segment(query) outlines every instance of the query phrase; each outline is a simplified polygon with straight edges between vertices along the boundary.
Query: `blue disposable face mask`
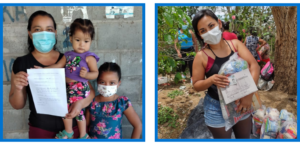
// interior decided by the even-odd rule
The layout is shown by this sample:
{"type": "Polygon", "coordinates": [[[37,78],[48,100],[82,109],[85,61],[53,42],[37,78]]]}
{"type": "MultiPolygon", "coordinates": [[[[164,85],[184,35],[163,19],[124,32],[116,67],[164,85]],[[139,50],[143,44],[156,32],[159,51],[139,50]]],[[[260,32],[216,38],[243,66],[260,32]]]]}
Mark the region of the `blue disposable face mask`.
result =
{"type": "Polygon", "coordinates": [[[47,53],[51,51],[56,42],[55,35],[55,33],[53,32],[41,31],[43,32],[38,32],[32,33],[33,44],[36,49],[40,52],[43,53],[47,53]]]}
{"type": "Polygon", "coordinates": [[[188,25],[182,25],[182,29],[185,30],[187,29],[188,25]]]}

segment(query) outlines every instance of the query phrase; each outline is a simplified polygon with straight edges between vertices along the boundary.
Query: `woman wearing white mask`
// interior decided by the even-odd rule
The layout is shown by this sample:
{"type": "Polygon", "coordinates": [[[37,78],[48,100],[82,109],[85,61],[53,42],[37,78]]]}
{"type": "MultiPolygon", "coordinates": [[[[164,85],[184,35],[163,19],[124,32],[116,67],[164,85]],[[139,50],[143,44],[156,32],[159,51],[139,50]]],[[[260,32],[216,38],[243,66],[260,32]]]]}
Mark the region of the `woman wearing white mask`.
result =
{"type": "MultiPolygon", "coordinates": [[[[11,76],[11,87],[9,96],[9,100],[12,107],[16,109],[20,109],[24,108],[28,95],[30,113],[29,118],[29,138],[54,138],[56,134],[60,131],[64,129],[63,118],[54,116],[41,114],[37,114],[35,106],[28,82],[28,78],[27,69],[33,68],[35,65],[44,67],[52,65],[57,63],[63,56],[63,54],[57,51],[55,46],[56,42],[56,24],[54,19],[51,14],[44,11],[35,11],[30,17],[28,21],[27,32],[28,30],[28,49],[29,53],[16,59],[13,65],[13,70],[11,76]]],[[[65,117],[69,119],[73,118],[79,114],[82,108],[88,106],[94,97],[95,93],[93,88],[90,83],[88,83],[91,91],[89,96],[73,104],[69,109],[69,113],[65,117]]],[[[74,138],[78,138],[79,134],[77,124],[75,119],[73,119],[74,138]]]]}
{"type": "MultiPolygon", "coordinates": [[[[259,74],[259,67],[257,63],[254,58],[246,47],[243,43],[236,39],[229,41],[223,39],[221,30],[222,26],[221,20],[218,19],[214,13],[210,10],[205,9],[197,13],[194,18],[192,24],[197,38],[200,44],[207,43],[207,47],[201,51],[196,54],[193,65],[193,85],[195,90],[200,91],[208,90],[204,100],[204,110],[205,122],[212,134],[214,138],[231,138],[232,131],[234,132],[236,138],[250,138],[251,128],[251,119],[250,115],[245,116],[235,125],[227,131],[225,131],[225,121],[223,117],[220,105],[219,98],[217,91],[217,87],[224,87],[228,85],[229,81],[227,77],[218,74],[219,70],[223,63],[225,63],[234,52],[238,52],[239,56],[243,59],[248,62],[250,72],[256,84],[258,80],[259,74]]],[[[237,109],[237,112],[245,112],[251,107],[252,99],[252,95],[248,95],[236,101],[236,103],[240,103],[237,109]]]]}
{"type": "MultiPolygon", "coordinates": [[[[179,58],[185,57],[188,55],[185,53],[189,53],[194,51],[197,53],[198,50],[197,39],[194,34],[192,30],[188,30],[188,31],[191,35],[190,37],[185,34],[184,33],[183,31],[187,29],[188,29],[188,25],[186,20],[183,20],[186,25],[183,25],[182,28],[179,28],[178,33],[178,38],[175,39],[174,43],[174,47],[177,52],[179,58]],[[177,43],[179,42],[181,46],[181,47],[180,51],[177,47],[177,43]]],[[[181,71],[184,73],[187,66],[189,67],[190,75],[191,79],[192,77],[192,69],[194,57],[192,56],[188,57],[189,60],[184,62],[186,63],[183,65],[182,66],[181,71]]]]}
{"type": "Polygon", "coordinates": [[[124,96],[117,96],[117,90],[121,83],[121,70],[118,64],[110,62],[106,62],[100,66],[98,70],[99,74],[97,80],[98,87],[98,91],[100,94],[96,96],[86,111],[86,119],[89,136],[94,139],[122,139],[122,118],[124,114],[133,127],[133,131],[131,137],[131,138],[136,139],[140,138],[140,136],[142,129],[142,125],[139,117],[132,106],[131,102],[128,97],[124,96]]]}

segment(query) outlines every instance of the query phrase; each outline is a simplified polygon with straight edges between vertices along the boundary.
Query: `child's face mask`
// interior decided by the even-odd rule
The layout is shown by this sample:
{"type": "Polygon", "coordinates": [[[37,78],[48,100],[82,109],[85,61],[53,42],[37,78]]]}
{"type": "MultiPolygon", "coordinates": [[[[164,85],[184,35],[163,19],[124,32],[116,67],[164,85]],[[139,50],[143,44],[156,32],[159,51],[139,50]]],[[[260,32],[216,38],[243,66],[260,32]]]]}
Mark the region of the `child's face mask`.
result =
{"type": "Polygon", "coordinates": [[[103,96],[105,97],[109,97],[114,95],[115,93],[116,95],[117,89],[118,86],[117,85],[111,86],[107,86],[99,84],[98,83],[98,88],[97,88],[99,93],[103,96]]]}

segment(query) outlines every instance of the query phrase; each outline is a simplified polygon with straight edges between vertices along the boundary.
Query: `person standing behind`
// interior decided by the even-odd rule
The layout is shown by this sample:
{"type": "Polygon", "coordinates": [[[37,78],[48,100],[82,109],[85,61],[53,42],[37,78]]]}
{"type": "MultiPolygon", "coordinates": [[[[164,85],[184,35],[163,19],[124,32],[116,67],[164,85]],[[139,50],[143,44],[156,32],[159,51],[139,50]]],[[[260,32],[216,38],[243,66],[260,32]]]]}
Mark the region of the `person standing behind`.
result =
{"type": "MultiPolygon", "coordinates": [[[[186,53],[191,53],[189,52],[195,51],[197,54],[198,47],[197,43],[197,39],[194,34],[192,30],[188,30],[191,35],[191,37],[187,36],[183,31],[187,29],[188,27],[186,20],[183,20],[186,25],[183,25],[182,28],[179,28],[178,33],[178,38],[175,39],[174,44],[175,49],[177,52],[179,58],[185,57],[187,56],[186,53]],[[177,46],[178,40],[181,46],[181,47],[180,51],[177,47],[177,46]],[[195,44],[195,49],[194,47],[195,44]]],[[[192,60],[185,61],[185,63],[182,67],[182,70],[181,70],[183,73],[188,65],[190,73],[190,78],[192,78],[192,69],[194,57],[190,59],[192,60]]]]}
{"type": "Polygon", "coordinates": [[[256,49],[260,49],[260,48],[266,44],[265,40],[261,39],[257,36],[257,33],[252,30],[250,30],[250,33],[251,35],[247,37],[246,38],[244,43],[248,49],[257,61],[259,58],[259,57],[256,51],[256,49]],[[262,44],[257,48],[257,47],[260,42],[262,44]]]}
{"type": "Polygon", "coordinates": [[[223,28],[224,30],[222,35],[225,40],[227,40],[238,39],[236,35],[236,34],[229,32],[229,26],[230,22],[229,21],[225,23],[225,22],[222,21],[223,28]]]}
{"type": "MultiPolygon", "coordinates": [[[[269,55],[270,51],[270,47],[268,43],[264,43],[266,44],[260,48],[262,49],[259,50],[260,56],[261,54],[262,62],[263,60],[266,64],[269,60],[270,61],[269,55]]],[[[263,39],[263,36],[260,38],[263,39]]]]}
{"type": "Polygon", "coordinates": [[[238,40],[240,40],[243,44],[243,39],[242,35],[237,34],[239,35],[237,36],[238,40]]]}

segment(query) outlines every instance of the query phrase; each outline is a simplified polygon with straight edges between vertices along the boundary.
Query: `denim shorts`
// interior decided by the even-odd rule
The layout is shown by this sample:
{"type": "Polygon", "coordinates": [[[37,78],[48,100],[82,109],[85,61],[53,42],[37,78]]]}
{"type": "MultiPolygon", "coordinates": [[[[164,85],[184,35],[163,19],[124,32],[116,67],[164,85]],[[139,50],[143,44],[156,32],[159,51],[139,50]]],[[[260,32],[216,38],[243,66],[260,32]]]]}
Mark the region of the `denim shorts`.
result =
{"type": "MultiPolygon", "coordinates": [[[[204,112],[205,122],[207,126],[215,128],[220,128],[225,127],[225,121],[222,114],[220,103],[219,101],[212,98],[212,96],[211,98],[207,92],[206,95],[204,99],[204,112]]],[[[244,116],[239,120],[241,121],[246,119],[251,115],[249,114],[244,116]]]]}

